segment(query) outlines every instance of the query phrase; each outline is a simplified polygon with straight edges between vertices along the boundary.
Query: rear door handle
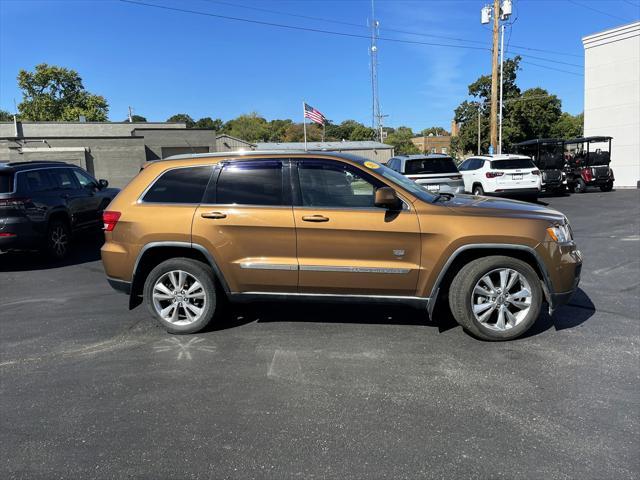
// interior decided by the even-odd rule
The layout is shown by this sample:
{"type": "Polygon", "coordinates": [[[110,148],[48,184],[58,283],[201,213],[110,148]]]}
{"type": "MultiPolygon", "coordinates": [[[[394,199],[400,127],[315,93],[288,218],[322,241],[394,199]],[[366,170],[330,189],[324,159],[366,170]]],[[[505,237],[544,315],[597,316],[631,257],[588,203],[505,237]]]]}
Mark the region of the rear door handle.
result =
{"type": "Polygon", "coordinates": [[[329,218],[322,215],[306,215],[308,216],[303,216],[302,219],[303,221],[312,222],[328,222],[329,218]]]}
{"type": "Polygon", "coordinates": [[[202,219],[203,218],[212,219],[223,219],[227,217],[228,216],[224,213],[220,212],[205,212],[201,214],[202,219]]]}

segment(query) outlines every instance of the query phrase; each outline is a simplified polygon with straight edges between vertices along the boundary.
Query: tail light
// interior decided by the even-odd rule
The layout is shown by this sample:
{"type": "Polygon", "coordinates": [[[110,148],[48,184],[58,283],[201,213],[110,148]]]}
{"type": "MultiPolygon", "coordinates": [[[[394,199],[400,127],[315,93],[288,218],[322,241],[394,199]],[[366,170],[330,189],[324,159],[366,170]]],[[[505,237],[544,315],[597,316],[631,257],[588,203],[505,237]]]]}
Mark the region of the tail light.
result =
{"type": "Polygon", "coordinates": [[[7,199],[0,199],[0,207],[15,207],[24,208],[27,204],[31,202],[31,199],[27,198],[9,198],[7,199]]]}
{"type": "Polygon", "coordinates": [[[486,172],[486,178],[492,178],[499,177],[504,175],[504,172],[486,172]]]}
{"type": "Polygon", "coordinates": [[[0,238],[11,237],[17,236],[15,235],[17,234],[7,232],[0,232],[0,238]]]}
{"type": "Polygon", "coordinates": [[[113,231],[121,215],[121,212],[111,211],[103,211],[103,223],[104,225],[103,230],[107,232],[113,231]]]}
{"type": "Polygon", "coordinates": [[[534,170],[530,173],[537,176],[541,175],[540,174],[540,171],[538,170],[534,170]]]}

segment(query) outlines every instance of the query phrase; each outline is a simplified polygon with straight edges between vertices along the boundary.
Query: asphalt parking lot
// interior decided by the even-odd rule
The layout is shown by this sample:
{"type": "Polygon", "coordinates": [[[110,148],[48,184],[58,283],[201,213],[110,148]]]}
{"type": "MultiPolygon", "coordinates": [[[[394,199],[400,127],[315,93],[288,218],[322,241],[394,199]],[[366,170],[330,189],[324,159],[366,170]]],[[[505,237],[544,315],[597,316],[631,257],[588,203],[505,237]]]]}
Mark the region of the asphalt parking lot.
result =
{"type": "Polygon", "coordinates": [[[425,312],[409,308],[351,305],[258,304],[234,307],[226,324],[193,336],[171,336],[153,325],[143,307],[128,311],[126,297],[111,290],[104,279],[97,238],[82,239],[77,253],[64,264],[50,264],[34,254],[0,255],[0,478],[277,478],[458,478],[631,479],[640,477],[640,230],[640,191],[624,190],[540,199],[568,215],[585,258],[581,288],[574,300],[551,317],[544,313],[527,337],[507,343],[486,343],[471,338],[448,319],[427,320],[425,312]]]}

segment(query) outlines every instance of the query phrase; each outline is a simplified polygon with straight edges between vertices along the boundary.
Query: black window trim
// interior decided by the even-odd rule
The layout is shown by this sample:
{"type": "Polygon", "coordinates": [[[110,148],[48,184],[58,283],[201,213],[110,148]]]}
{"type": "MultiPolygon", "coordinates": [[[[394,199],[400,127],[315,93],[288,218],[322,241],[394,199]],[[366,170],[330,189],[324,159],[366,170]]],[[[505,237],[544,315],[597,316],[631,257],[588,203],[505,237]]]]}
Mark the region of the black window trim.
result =
{"type": "Polygon", "coordinates": [[[357,171],[365,180],[371,179],[375,182],[381,183],[385,186],[392,187],[404,205],[400,211],[411,211],[410,203],[402,194],[399,190],[396,185],[388,183],[370,174],[360,167],[336,158],[300,157],[292,159],[291,166],[291,174],[293,201],[293,208],[297,209],[312,210],[330,210],[369,211],[382,212],[386,210],[380,207],[330,207],[306,206],[302,205],[302,198],[298,170],[298,164],[307,161],[321,161],[335,163],[347,166],[357,171]]]}
{"type": "Polygon", "coordinates": [[[140,205],[160,205],[183,206],[187,206],[200,205],[205,194],[212,177],[215,173],[214,168],[218,167],[218,164],[205,163],[205,164],[171,167],[161,171],[147,187],[143,191],[139,196],[136,203],[140,205]],[[205,186],[200,202],[195,203],[181,202],[154,202],[144,201],[144,198],[148,191],[154,186],[156,182],[168,172],[179,169],[197,168],[198,167],[210,167],[211,169],[209,180],[205,186]]]}
{"type": "Polygon", "coordinates": [[[244,160],[231,159],[222,161],[216,164],[216,167],[204,192],[202,201],[199,205],[234,208],[255,208],[278,209],[291,209],[293,205],[292,181],[291,166],[291,159],[284,157],[267,158],[265,157],[261,158],[248,158],[244,160]],[[282,187],[283,205],[244,204],[223,204],[217,203],[217,186],[221,173],[225,166],[234,165],[242,165],[242,163],[250,163],[253,165],[260,162],[280,162],[282,167],[282,187]],[[213,198],[214,202],[209,201],[205,202],[205,197],[208,192],[213,192],[209,195],[213,198]]]}

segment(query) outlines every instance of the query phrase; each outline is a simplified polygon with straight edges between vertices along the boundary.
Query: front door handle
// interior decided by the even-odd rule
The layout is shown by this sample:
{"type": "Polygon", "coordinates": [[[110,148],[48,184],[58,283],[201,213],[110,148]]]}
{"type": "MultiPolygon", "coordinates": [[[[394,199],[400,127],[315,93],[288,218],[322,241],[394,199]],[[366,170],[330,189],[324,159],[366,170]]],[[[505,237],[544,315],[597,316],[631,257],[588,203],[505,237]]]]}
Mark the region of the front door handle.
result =
{"type": "Polygon", "coordinates": [[[316,215],[311,215],[303,216],[302,219],[303,221],[312,222],[328,222],[329,218],[322,215],[316,215]]]}
{"type": "Polygon", "coordinates": [[[224,213],[220,212],[214,212],[205,212],[201,214],[202,219],[203,218],[212,219],[223,219],[227,217],[228,216],[224,213]]]}

